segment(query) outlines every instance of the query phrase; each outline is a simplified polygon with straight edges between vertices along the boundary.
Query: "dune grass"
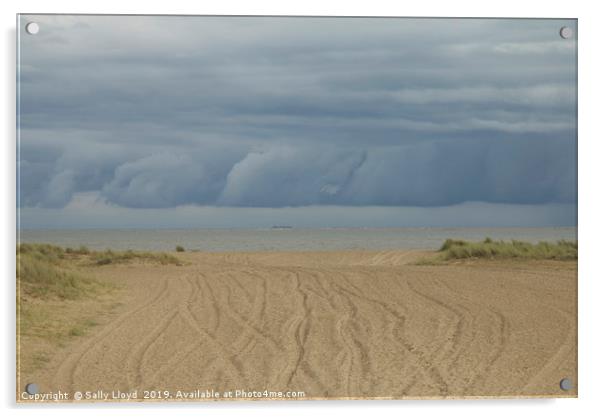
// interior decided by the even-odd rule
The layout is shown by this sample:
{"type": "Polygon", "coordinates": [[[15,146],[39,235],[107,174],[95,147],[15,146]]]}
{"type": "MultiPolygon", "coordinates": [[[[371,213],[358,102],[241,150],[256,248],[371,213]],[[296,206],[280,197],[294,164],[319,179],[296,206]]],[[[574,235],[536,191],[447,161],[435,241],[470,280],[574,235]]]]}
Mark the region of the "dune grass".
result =
{"type": "MultiPolygon", "coordinates": [[[[111,295],[116,286],[95,279],[78,269],[76,264],[72,261],[73,252],[56,246],[45,244],[20,244],[17,249],[17,281],[19,286],[18,297],[18,329],[21,339],[21,345],[19,362],[24,370],[33,370],[44,366],[49,360],[56,349],[62,346],[72,338],[84,335],[94,324],[94,316],[99,311],[96,307],[100,298],[111,295]],[[76,309],[77,315],[68,312],[76,309]]],[[[79,252],[86,252],[80,247],[79,252]]]]}
{"type": "Polygon", "coordinates": [[[564,240],[560,240],[556,242],[540,242],[535,244],[516,240],[508,241],[496,241],[489,238],[487,238],[481,242],[471,242],[462,240],[448,239],[443,243],[435,257],[427,258],[419,261],[418,264],[424,265],[442,263],[446,261],[464,259],[510,259],[533,260],[577,260],[578,256],[578,246],[577,242],[564,240]]]}
{"type": "Polygon", "coordinates": [[[74,338],[81,337],[98,324],[97,317],[111,311],[115,306],[115,292],[119,286],[91,277],[91,267],[134,261],[181,265],[181,261],[173,255],[162,253],[127,251],[92,251],[84,246],[76,248],[65,248],[48,244],[23,243],[17,246],[17,281],[19,285],[18,298],[18,327],[22,342],[20,363],[26,371],[43,367],[57,350],[74,338]]]}
{"type": "Polygon", "coordinates": [[[84,246],[74,249],[45,244],[20,244],[17,249],[17,280],[19,284],[20,329],[23,334],[34,335],[48,341],[62,341],[66,335],[75,336],[84,334],[86,329],[92,326],[92,321],[83,315],[75,320],[70,320],[68,324],[60,320],[59,307],[81,300],[85,303],[110,293],[116,286],[101,282],[89,276],[89,271],[81,267],[97,266],[139,260],[164,264],[182,264],[177,258],[169,254],[131,251],[119,252],[108,251],[98,252],[91,251],[84,246]]]}
{"type": "Polygon", "coordinates": [[[114,251],[109,249],[104,251],[91,251],[85,246],[81,246],[77,248],[63,248],[58,246],[47,244],[20,244],[17,251],[18,256],[20,253],[29,263],[30,259],[39,260],[45,262],[49,262],[55,265],[64,260],[77,260],[82,261],[82,266],[87,266],[94,265],[99,266],[111,264],[125,263],[136,260],[164,265],[170,264],[179,265],[184,264],[181,260],[170,254],[162,252],[135,251],[131,250],[121,251],[114,251]]]}
{"type": "Polygon", "coordinates": [[[73,268],[79,265],[75,261],[84,266],[94,265],[99,266],[127,262],[136,260],[153,263],[181,265],[183,263],[176,257],[167,253],[155,252],[121,251],[91,251],[83,245],[76,249],[45,244],[19,244],[17,251],[17,277],[21,282],[26,292],[35,296],[49,295],[64,299],[74,299],[94,285],[94,281],[84,276],[73,268]]]}
{"type": "Polygon", "coordinates": [[[62,299],[76,299],[82,296],[93,292],[100,284],[96,281],[83,275],[71,267],[66,261],[65,251],[61,247],[45,244],[22,244],[18,246],[17,257],[17,277],[25,294],[35,297],[44,298],[52,297],[62,299]]]}
{"type": "Polygon", "coordinates": [[[17,246],[18,318],[18,327],[21,343],[20,355],[18,359],[21,370],[30,371],[44,367],[58,350],[72,340],[83,336],[102,321],[102,317],[117,307],[119,303],[115,302],[119,287],[92,276],[90,268],[111,264],[131,262],[135,261],[153,263],[182,265],[181,261],[173,255],[163,253],[127,251],[93,251],[84,246],[73,248],[65,248],[48,244],[23,243],[17,246]]]}
{"type": "Polygon", "coordinates": [[[82,255],[86,255],[90,254],[90,250],[85,246],[84,245],[80,245],[79,248],[76,249],[72,248],[69,247],[65,248],[65,253],[69,254],[82,255]]]}
{"type": "Polygon", "coordinates": [[[130,250],[119,252],[117,251],[108,250],[100,252],[92,252],[90,257],[94,265],[104,265],[129,262],[135,260],[156,263],[163,265],[173,264],[174,265],[181,265],[183,264],[181,260],[174,256],[166,253],[158,252],[143,252],[130,250]]]}

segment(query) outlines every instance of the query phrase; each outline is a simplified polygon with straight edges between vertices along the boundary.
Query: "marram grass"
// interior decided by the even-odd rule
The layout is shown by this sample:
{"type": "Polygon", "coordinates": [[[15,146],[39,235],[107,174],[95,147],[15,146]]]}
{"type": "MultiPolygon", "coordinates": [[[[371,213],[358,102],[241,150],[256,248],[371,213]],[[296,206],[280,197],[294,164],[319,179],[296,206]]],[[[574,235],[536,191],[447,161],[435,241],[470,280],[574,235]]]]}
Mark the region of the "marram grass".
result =
{"type": "Polygon", "coordinates": [[[66,264],[65,259],[65,251],[60,247],[44,244],[20,244],[17,251],[17,278],[21,284],[23,293],[31,296],[44,298],[75,299],[92,292],[100,284],[96,281],[86,277],[66,264]]]}
{"type": "Polygon", "coordinates": [[[125,251],[117,251],[108,250],[100,252],[92,252],[90,257],[95,265],[103,265],[128,262],[135,260],[144,261],[154,263],[158,263],[162,265],[172,264],[177,265],[182,265],[182,262],[176,257],[167,253],[157,252],[142,252],[129,250],[125,251]]]}
{"type": "Polygon", "coordinates": [[[532,260],[577,260],[578,256],[578,244],[574,241],[560,240],[556,242],[546,242],[532,243],[514,240],[510,241],[497,241],[487,238],[481,242],[471,242],[462,240],[448,239],[445,241],[439,250],[437,256],[419,261],[418,264],[434,264],[446,261],[461,259],[509,259],[532,260]]]}
{"type": "Polygon", "coordinates": [[[38,297],[55,297],[63,299],[74,299],[91,292],[96,285],[96,281],[83,275],[75,267],[80,266],[99,266],[111,264],[130,262],[135,260],[152,263],[181,265],[183,263],[176,257],[167,253],[155,252],[121,251],[91,251],[83,245],[76,249],[70,248],[64,249],[58,246],[47,244],[23,244],[17,246],[17,277],[23,286],[25,293],[38,297]]]}

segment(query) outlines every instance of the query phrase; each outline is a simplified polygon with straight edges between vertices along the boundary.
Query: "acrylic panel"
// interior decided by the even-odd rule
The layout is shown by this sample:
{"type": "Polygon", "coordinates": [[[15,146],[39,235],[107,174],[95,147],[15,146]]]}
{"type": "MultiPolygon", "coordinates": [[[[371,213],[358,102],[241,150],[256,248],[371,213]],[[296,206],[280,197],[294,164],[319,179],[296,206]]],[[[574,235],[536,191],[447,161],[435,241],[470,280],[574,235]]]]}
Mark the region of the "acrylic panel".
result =
{"type": "Polygon", "coordinates": [[[17,401],[21,402],[487,398],[577,397],[577,20],[557,19],[55,15],[26,14],[17,16],[17,401]]]}

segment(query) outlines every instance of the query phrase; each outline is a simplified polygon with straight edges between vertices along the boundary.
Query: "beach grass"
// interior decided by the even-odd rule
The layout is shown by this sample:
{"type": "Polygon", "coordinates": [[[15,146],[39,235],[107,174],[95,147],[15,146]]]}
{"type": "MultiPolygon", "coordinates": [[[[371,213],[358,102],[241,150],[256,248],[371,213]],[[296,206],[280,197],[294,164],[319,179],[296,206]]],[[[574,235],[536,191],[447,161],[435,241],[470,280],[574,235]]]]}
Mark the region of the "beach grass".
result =
{"type": "Polygon", "coordinates": [[[166,265],[170,264],[177,265],[183,265],[182,261],[173,255],[161,252],[145,252],[129,250],[125,251],[118,251],[107,250],[99,252],[91,252],[90,256],[92,263],[99,266],[120,263],[124,263],[136,260],[145,262],[158,263],[162,265],[166,265]]]}
{"type": "Polygon", "coordinates": [[[82,296],[92,293],[100,284],[96,281],[81,274],[66,262],[65,250],[57,246],[45,244],[20,244],[17,251],[17,277],[25,294],[35,297],[42,298],[76,299],[82,296]]]}
{"type": "Polygon", "coordinates": [[[94,326],[94,319],[85,315],[93,313],[89,311],[68,320],[61,317],[62,307],[70,306],[74,309],[77,303],[88,303],[93,299],[98,299],[111,293],[118,286],[94,279],[87,268],[136,260],[163,264],[172,264],[181,265],[181,261],[174,256],[166,253],[138,252],[130,251],[118,252],[109,250],[97,252],[82,246],[75,249],[40,243],[24,243],[17,246],[17,280],[19,284],[20,330],[22,334],[38,337],[47,342],[56,345],[64,342],[66,338],[80,336],[86,333],[87,329],[94,326]]]}
{"type": "Polygon", "coordinates": [[[453,239],[447,239],[440,248],[436,256],[419,260],[416,264],[425,265],[429,265],[441,263],[448,261],[466,259],[503,259],[534,260],[577,260],[578,256],[578,245],[576,241],[561,240],[554,242],[546,242],[532,243],[515,240],[508,241],[498,240],[498,241],[487,238],[480,242],[475,242],[453,239]]]}
{"type": "Polygon", "coordinates": [[[94,327],[98,325],[97,319],[113,309],[115,296],[119,289],[119,284],[110,283],[94,276],[91,268],[100,267],[104,265],[134,262],[182,265],[181,261],[171,254],[159,252],[117,251],[93,251],[84,246],[68,248],[42,243],[24,243],[17,246],[17,281],[19,285],[18,302],[19,313],[18,320],[19,332],[29,350],[24,356],[23,369],[33,370],[43,366],[57,349],[67,344],[72,339],[84,336],[94,327]]]}
{"type": "MultiPolygon", "coordinates": [[[[17,280],[19,284],[18,301],[18,327],[20,335],[27,342],[26,347],[29,351],[22,363],[25,369],[37,369],[45,365],[55,349],[66,344],[71,338],[83,336],[96,323],[94,317],[98,310],[89,303],[114,293],[118,286],[97,280],[78,268],[72,260],[74,253],[57,246],[46,244],[20,244],[17,249],[17,280]],[[67,312],[77,310],[77,314],[67,312]]],[[[76,252],[83,254],[87,251],[79,247],[76,252]]]]}
{"type": "MultiPolygon", "coordinates": [[[[117,251],[109,249],[102,251],[94,251],[90,250],[85,246],[81,246],[77,248],[63,248],[59,246],[41,243],[23,243],[18,246],[17,251],[17,257],[22,256],[24,262],[23,266],[26,268],[37,262],[42,262],[38,266],[44,266],[43,264],[48,263],[52,266],[56,266],[60,263],[66,260],[82,260],[84,266],[94,265],[98,266],[136,261],[155,263],[163,265],[171,264],[178,265],[184,264],[180,259],[170,254],[162,252],[134,251],[135,250],[117,251]]],[[[56,277],[51,277],[51,272],[47,278],[56,280],[56,277]]]]}

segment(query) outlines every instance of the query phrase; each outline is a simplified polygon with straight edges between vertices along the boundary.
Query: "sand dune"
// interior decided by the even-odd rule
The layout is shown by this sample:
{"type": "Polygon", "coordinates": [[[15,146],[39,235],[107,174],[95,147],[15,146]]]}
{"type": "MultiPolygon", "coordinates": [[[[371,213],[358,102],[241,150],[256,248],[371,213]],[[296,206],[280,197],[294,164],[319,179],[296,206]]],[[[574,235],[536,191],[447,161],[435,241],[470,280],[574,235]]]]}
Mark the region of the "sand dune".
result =
{"type": "Polygon", "coordinates": [[[187,253],[178,255],[190,262],[186,266],[126,265],[90,269],[100,279],[119,282],[126,286],[124,306],[114,320],[70,344],[43,369],[32,375],[21,375],[19,384],[35,381],[42,390],[112,391],[149,390],[190,391],[194,390],[303,391],[306,399],[375,397],[384,398],[503,396],[576,396],[577,389],[565,392],[559,389],[560,378],[569,377],[576,382],[576,262],[466,262],[443,266],[419,266],[411,264],[425,253],[416,251],[365,252],[350,251],[305,253],[187,253]]]}

